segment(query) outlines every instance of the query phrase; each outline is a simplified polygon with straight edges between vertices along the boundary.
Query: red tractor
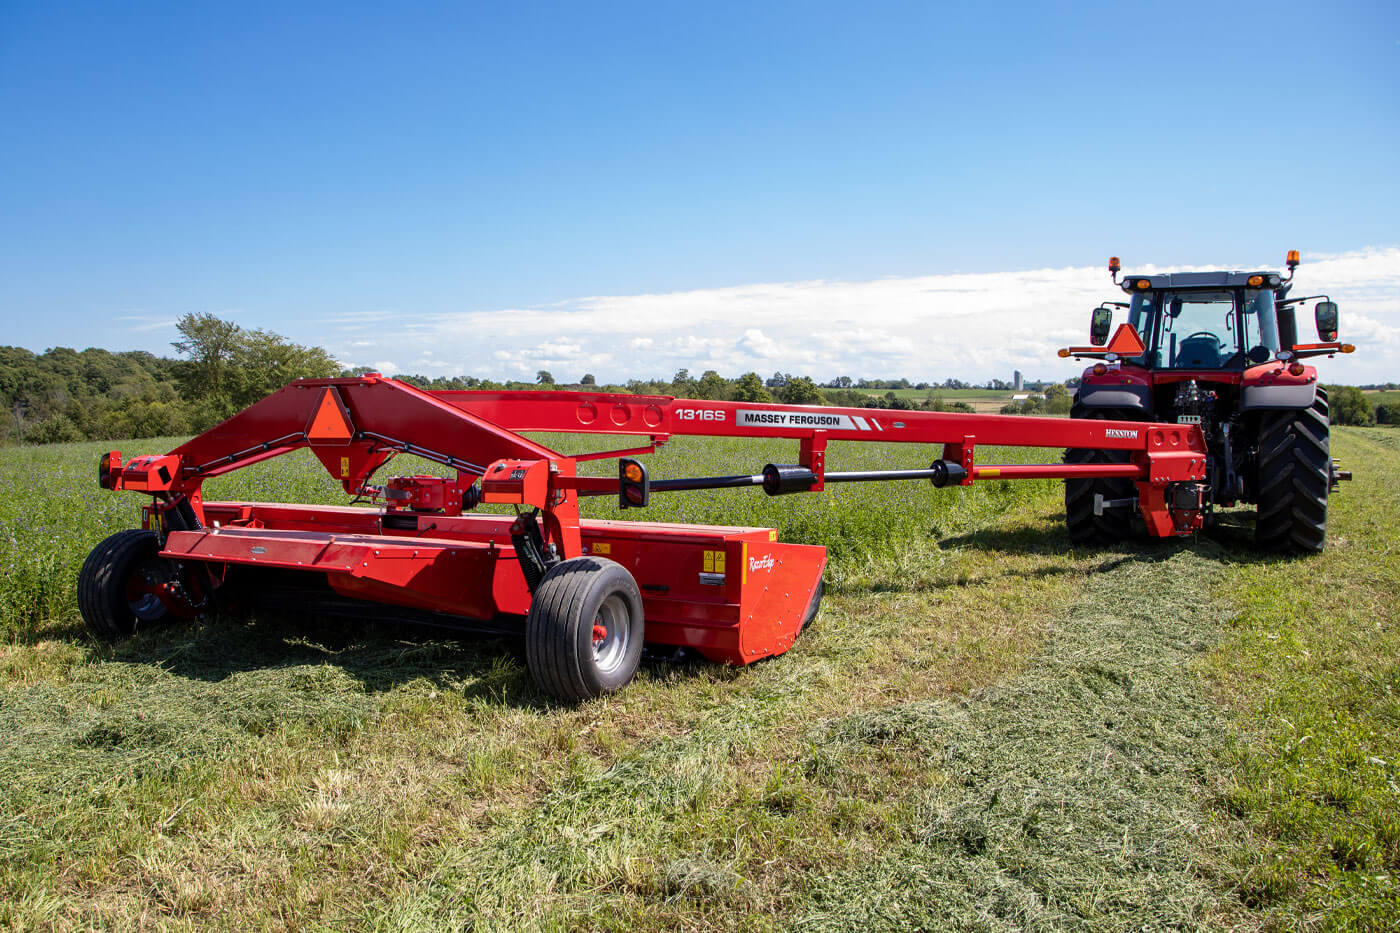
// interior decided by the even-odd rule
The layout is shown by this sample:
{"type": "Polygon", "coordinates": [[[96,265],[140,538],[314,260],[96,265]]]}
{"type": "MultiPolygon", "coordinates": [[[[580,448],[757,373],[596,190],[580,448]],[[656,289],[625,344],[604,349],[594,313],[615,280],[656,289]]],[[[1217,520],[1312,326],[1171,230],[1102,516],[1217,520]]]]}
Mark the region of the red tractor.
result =
{"type": "MultiPolygon", "coordinates": [[[[1353,352],[1354,346],[1337,342],[1338,306],[1325,295],[1289,297],[1299,252],[1287,253],[1288,277],[1276,272],[1220,272],[1129,275],[1119,282],[1120,260],[1111,258],[1108,271],[1130,298],[1125,302],[1105,302],[1091,313],[1090,346],[1062,349],[1059,356],[1097,359],[1082,375],[1071,418],[1198,425],[1207,444],[1207,478],[1201,485],[1178,492],[1203,498],[1196,506],[1210,523],[1214,508],[1252,502],[1257,508],[1255,539],[1259,548],[1273,552],[1320,552],[1324,546],[1328,496],[1339,480],[1350,479],[1330,456],[1328,397],[1305,358],[1353,352]],[[1298,343],[1295,309],[1313,300],[1318,343],[1298,343]],[[1126,319],[1108,339],[1116,309],[1126,310],[1126,319]]],[[[1068,532],[1073,543],[1094,546],[1116,543],[1128,535],[1139,508],[1137,485],[1120,477],[1067,478],[1065,492],[1068,532]]],[[[1123,454],[1113,449],[1067,449],[1067,464],[1123,463],[1123,454]]]]}

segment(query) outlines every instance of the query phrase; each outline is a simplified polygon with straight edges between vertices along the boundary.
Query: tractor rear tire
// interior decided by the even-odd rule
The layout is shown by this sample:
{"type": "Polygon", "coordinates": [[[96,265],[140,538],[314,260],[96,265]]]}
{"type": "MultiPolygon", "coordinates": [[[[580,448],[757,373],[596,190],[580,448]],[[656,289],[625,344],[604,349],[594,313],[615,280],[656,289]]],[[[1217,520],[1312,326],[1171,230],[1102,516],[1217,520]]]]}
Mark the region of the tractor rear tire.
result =
{"type": "Polygon", "coordinates": [[[116,533],[97,545],[84,562],[78,576],[77,596],[81,615],[93,634],[106,641],[114,641],[134,634],[138,627],[158,624],[166,620],[169,614],[167,608],[150,590],[155,578],[168,575],[165,561],[158,557],[159,545],[157,535],[152,531],[132,529],[116,533]]]}
{"type": "Polygon", "coordinates": [[[526,661],[537,688],[560,701],[578,702],[619,690],[631,681],[639,665],[644,639],[643,601],[637,583],[621,565],[596,557],[580,557],[561,562],[550,569],[535,591],[526,622],[526,661]]]}
{"type": "Polygon", "coordinates": [[[1267,552],[1319,553],[1324,549],[1328,498],[1331,481],[1331,463],[1329,445],[1329,405],[1326,393],[1320,387],[1313,403],[1308,409],[1263,413],[1259,427],[1257,466],[1257,491],[1256,546],[1267,552]]]}
{"type": "MultiPolygon", "coordinates": [[[[1133,498],[1136,494],[1136,484],[1130,479],[1097,478],[1093,479],[1065,479],[1065,501],[1067,530],[1072,545],[1096,548],[1117,545],[1131,534],[1134,511],[1126,508],[1105,509],[1102,515],[1094,515],[1095,496],[1102,495],[1105,500],[1133,498]]],[[[1129,461],[1129,452],[1117,450],[1075,448],[1066,450],[1063,461],[1068,464],[1125,463],[1129,461]]],[[[1145,414],[1115,409],[1090,409],[1076,403],[1071,410],[1071,419],[1120,420],[1144,420],[1145,414]]]]}

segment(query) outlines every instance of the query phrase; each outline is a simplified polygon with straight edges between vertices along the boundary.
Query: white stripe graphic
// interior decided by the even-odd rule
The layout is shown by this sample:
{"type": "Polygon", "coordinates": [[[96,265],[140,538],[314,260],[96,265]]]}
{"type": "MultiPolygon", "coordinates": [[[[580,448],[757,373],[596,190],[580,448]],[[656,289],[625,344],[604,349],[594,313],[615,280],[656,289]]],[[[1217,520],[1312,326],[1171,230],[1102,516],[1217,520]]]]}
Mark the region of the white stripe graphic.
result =
{"type": "Polygon", "coordinates": [[[858,416],[852,416],[852,419],[860,430],[864,431],[868,431],[870,430],[869,426],[864,419],[858,416]]]}

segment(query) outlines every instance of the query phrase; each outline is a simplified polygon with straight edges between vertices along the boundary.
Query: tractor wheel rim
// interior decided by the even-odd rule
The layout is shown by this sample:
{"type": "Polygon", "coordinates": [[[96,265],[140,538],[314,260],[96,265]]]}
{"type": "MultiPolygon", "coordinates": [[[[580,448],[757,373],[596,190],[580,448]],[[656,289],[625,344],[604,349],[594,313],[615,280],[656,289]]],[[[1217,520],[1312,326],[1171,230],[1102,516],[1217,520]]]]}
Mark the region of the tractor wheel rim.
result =
{"type": "Polygon", "coordinates": [[[126,594],[129,609],[139,621],[151,621],[159,619],[166,613],[166,607],[156,591],[164,582],[162,568],[153,565],[154,561],[148,561],[134,570],[128,580],[126,594]]]}
{"type": "Polygon", "coordinates": [[[593,621],[593,637],[592,647],[595,664],[601,673],[610,674],[620,668],[626,658],[631,637],[630,614],[622,597],[615,594],[604,600],[593,621]]]}

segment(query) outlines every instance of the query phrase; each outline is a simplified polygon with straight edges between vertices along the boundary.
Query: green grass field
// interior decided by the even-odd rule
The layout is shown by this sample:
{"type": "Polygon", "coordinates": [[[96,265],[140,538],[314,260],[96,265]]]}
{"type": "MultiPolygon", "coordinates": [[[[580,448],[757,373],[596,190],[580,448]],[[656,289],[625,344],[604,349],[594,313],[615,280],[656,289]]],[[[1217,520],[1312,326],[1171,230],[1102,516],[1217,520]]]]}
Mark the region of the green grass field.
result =
{"type": "MultiPolygon", "coordinates": [[[[1195,541],[1151,542],[1108,552],[1072,551],[1062,530],[1058,484],[994,482],[943,492],[915,483],[839,487],[829,494],[770,499],[752,490],[658,496],[647,518],[772,525],[787,539],[829,545],[828,598],[816,623],[787,655],[742,669],[649,663],[626,692],[572,708],[535,692],[514,644],[405,629],[275,617],[203,620],[104,647],[87,638],[74,608],[73,581],[86,552],[107,533],[136,524],[141,497],[96,489],[97,444],[0,450],[0,926],[18,928],[220,927],[423,929],[853,929],[1389,929],[1400,910],[1400,638],[1397,627],[1400,432],[1337,428],[1333,450],[1358,477],[1333,498],[1328,551],[1318,559],[1262,558],[1248,548],[1248,517],[1238,512],[1195,541]]],[[[339,490],[309,458],[285,458],[210,483],[209,496],[341,502],[339,490]]],[[[649,460],[655,477],[745,470],[792,454],[779,442],[677,441],[649,460]]],[[[830,452],[830,469],[891,468],[928,459],[925,450],[841,444],[830,452]]]]}
{"type": "Polygon", "coordinates": [[[1373,405],[1386,404],[1400,404],[1400,390],[1368,390],[1363,392],[1367,400],[1373,405]]]}
{"type": "Polygon", "coordinates": [[[964,401],[983,400],[996,400],[1004,403],[1014,393],[1010,390],[1002,391],[975,388],[971,389],[950,389],[934,387],[923,389],[910,388],[893,390],[885,389],[854,389],[874,397],[882,397],[893,391],[897,397],[920,400],[930,397],[964,401]]]}

